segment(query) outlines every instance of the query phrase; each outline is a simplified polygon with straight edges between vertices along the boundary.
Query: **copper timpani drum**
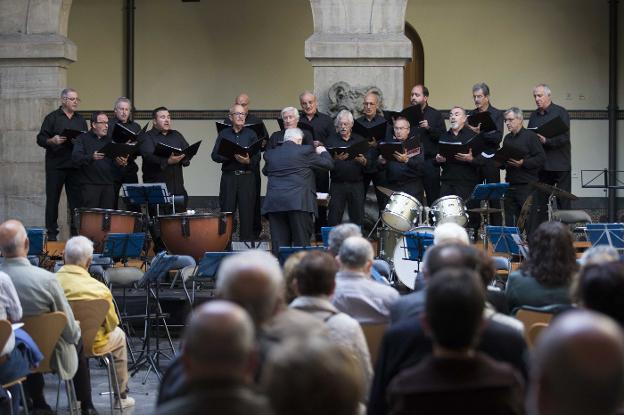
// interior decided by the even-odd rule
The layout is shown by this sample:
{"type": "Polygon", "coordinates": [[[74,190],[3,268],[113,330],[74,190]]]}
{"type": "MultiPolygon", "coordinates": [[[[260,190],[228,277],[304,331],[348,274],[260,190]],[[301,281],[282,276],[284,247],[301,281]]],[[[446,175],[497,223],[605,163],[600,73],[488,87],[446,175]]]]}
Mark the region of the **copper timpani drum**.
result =
{"type": "Polygon", "coordinates": [[[101,253],[104,246],[104,241],[108,233],[132,233],[139,230],[141,225],[140,219],[142,214],[134,212],[107,209],[93,208],[81,208],[77,210],[79,221],[79,234],[84,236],[92,240],[94,244],[94,252],[101,253]]]}
{"type": "Polygon", "coordinates": [[[198,263],[203,256],[205,252],[217,252],[222,251],[227,247],[232,235],[232,214],[228,212],[213,214],[178,214],[158,216],[161,238],[169,252],[173,254],[192,256],[198,263]]]}

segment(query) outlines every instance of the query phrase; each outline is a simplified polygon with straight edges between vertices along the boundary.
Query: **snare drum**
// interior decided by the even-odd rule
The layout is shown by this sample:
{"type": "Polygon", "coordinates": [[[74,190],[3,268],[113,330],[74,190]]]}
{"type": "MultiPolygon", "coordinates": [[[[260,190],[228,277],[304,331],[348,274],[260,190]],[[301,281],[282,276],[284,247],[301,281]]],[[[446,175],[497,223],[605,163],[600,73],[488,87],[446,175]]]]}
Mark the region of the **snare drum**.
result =
{"type": "Polygon", "coordinates": [[[92,208],[79,208],[77,212],[79,220],[79,234],[84,236],[92,240],[94,244],[94,253],[101,253],[104,246],[104,241],[109,233],[132,233],[140,230],[142,214],[134,212],[108,209],[92,208]]]}
{"type": "Polygon", "coordinates": [[[205,252],[219,252],[224,250],[230,241],[232,234],[232,213],[204,214],[194,214],[190,215],[185,213],[161,216],[158,217],[160,228],[161,239],[170,253],[174,254],[191,256],[199,263],[205,252]]]}
{"type": "Polygon", "coordinates": [[[417,239],[408,235],[402,235],[394,249],[393,258],[394,271],[399,281],[408,288],[413,291],[418,274],[420,270],[421,260],[425,250],[433,243],[433,239],[434,227],[422,226],[410,230],[409,232],[423,235],[420,247],[417,239]],[[421,248],[423,252],[418,252],[421,248]]]}
{"type": "Polygon", "coordinates": [[[390,197],[390,199],[382,214],[382,219],[385,224],[398,231],[403,232],[408,231],[420,222],[420,217],[422,210],[422,205],[417,199],[407,193],[399,192],[395,192],[390,197]]]}
{"type": "Polygon", "coordinates": [[[430,211],[430,218],[435,226],[445,223],[455,223],[461,226],[465,226],[468,221],[468,216],[464,202],[459,196],[451,195],[437,199],[432,205],[430,211]]]}

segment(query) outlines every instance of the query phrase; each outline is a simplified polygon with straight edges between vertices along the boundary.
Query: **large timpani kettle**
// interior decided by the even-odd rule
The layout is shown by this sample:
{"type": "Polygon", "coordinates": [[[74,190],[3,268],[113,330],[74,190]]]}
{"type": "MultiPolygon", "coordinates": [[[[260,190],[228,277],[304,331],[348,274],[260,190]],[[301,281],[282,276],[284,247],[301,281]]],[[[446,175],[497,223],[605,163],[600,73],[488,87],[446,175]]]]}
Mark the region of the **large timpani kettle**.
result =
{"type": "Polygon", "coordinates": [[[178,255],[191,255],[198,263],[206,252],[217,252],[224,251],[231,239],[232,233],[232,215],[229,211],[223,213],[193,214],[178,214],[159,216],[160,232],[162,241],[169,252],[178,255]]]}
{"type": "Polygon", "coordinates": [[[92,240],[94,244],[94,252],[101,253],[104,247],[104,242],[108,233],[132,233],[140,229],[142,214],[134,212],[108,209],[94,208],[81,208],[76,210],[79,222],[78,228],[80,234],[92,240]]]}

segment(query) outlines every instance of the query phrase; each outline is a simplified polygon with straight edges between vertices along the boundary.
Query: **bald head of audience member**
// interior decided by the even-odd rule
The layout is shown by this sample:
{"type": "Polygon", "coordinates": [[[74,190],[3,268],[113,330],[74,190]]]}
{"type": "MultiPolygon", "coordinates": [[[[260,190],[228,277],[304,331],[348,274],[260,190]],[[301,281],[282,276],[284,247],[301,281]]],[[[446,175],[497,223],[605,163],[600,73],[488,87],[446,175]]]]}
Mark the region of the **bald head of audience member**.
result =
{"type": "Polygon", "coordinates": [[[358,403],[364,391],[363,376],[357,362],[342,348],[321,337],[315,337],[304,339],[291,339],[278,346],[271,352],[262,381],[266,393],[276,415],[289,415],[293,414],[304,415],[353,415],[357,413],[358,403]]]}
{"type": "Polygon", "coordinates": [[[329,233],[328,238],[328,251],[334,255],[338,255],[340,249],[343,243],[348,237],[355,236],[362,236],[361,230],[359,226],[352,223],[344,223],[333,227],[329,233]]]}
{"type": "Polygon", "coordinates": [[[278,310],[284,295],[284,282],[282,272],[276,258],[267,252],[255,250],[251,250],[227,257],[222,263],[217,274],[217,293],[220,298],[239,304],[248,312],[257,328],[270,319],[278,310]]]}
{"type": "Polygon", "coordinates": [[[27,257],[29,246],[29,242],[26,230],[21,222],[17,220],[8,220],[0,225],[0,251],[5,258],[27,257]]]}
{"type": "Polygon", "coordinates": [[[362,273],[366,276],[370,276],[371,269],[374,257],[374,251],[369,241],[360,236],[351,236],[345,240],[339,250],[338,257],[341,272],[342,271],[362,273]]]}
{"type": "Polygon", "coordinates": [[[433,246],[428,248],[423,259],[423,272],[425,279],[429,279],[435,274],[444,268],[450,267],[459,268],[466,268],[478,271],[479,273],[480,261],[477,248],[461,243],[448,242],[443,244],[433,246]]]}
{"type": "Polygon", "coordinates": [[[602,415],[613,414],[622,402],[624,387],[624,336],[619,326],[612,319],[588,310],[569,312],[555,319],[538,339],[533,355],[530,383],[530,404],[533,410],[542,415],[579,415],[583,414],[602,415]]]}
{"type": "Polygon", "coordinates": [[[193,311],[188,320],[184,334],[182,360],[186,373],[190,382],[205,380],[220,380],[229,379],[246,382],[250,381],[254,370],[254,328],[251,320],[243,308],[231,302],[219,300],[214,300],[203,304],[193,311]]]}
{"type": "Polygon", "coordinates": [[[467,268],[446,268],[437,272],[428,285],[425,308],[425,312],[422,316],[425,328],[432,338],[434,354],[440,354],[446,351],[469,353],[475,348],[482,323],[483,310],[485,306],[485,292],[479,276],[475,271],[467,268]]]}

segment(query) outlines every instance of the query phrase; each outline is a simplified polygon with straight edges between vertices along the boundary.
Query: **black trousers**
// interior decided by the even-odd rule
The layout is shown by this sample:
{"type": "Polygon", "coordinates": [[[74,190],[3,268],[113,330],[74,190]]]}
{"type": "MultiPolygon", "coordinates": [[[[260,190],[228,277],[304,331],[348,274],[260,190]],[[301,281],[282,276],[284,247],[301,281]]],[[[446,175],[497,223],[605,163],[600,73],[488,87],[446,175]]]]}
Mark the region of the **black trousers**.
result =
{"type": "Polygon", "coordinates": [[[436,160],[432,159],[425,159],[423,166],[424,171],[423,182],[424,189],[426,196],[426,202],[429,207],[432,203],[440,197],[441,188],[440,179],[440,167],[434,164],[436,160]]]}
{"type": "Polygon", "coordinates": [[[255,183],[256,197],[255,196],[254,213],[253,222],[254,240],[259,239],[260,234],[262,231],[261,205],[261,175],[259,165],[253,171],[255,183]]]}
{"type": "MultiPolygon", "coordinates": [[[[481,179],[486,181],[484,183],[500,183],[500,168],[496,166],[494,161],[492,157],[492,159],[486,159],[485,164],[481,168],[481,179]]],[[[491,213],[490,216],[490,221],[489,221],[491,225],[500,226],[502,223],[502,217],[501,213],[491,213]]],[[[490,208],[500,209],[500,200],[493,200],[489,202],[490,208]]]]}
{"type": "Polygon", "coordinates": [[[75,169],[62,169],[51,167],[46,165],[46,197],[45,220],[47,232],[49,238],[53,237],[55,238],[59,231],[58,222],[58,207],[63,186],[65,186],[67,197],[67,203],[70,210],[70,232],[72,236],[77,235],[77,230],[74,215],[75,209],[82,206],[82,202],[79,175],[79,171],[75,169]]]}
{"type": "Polygon", "coordinates": [[[279,247],[286,246],[308,246],[314,229],[313,224],[313,214],[309,212],[297,211],[286,211],[284,212],[273,212],[267,214],[270,226],[272,252],[276,257],[279,251],[279,247]]]}
{"type": "MultiPolygon", "coordinates": [[[[314,170],[315,178],[316,192],[329,193],[329,172],[325,170],[314,170]]],[[[315,222],[314,227],[314,231],[320,241],[321,230],[320,232],[321,227],[325,227],[328,223],[327,218],[328,212],[328,208],[325,206],[318,206],[318,211],[315,222]]]]}
{"type": "MultiPolygon", "coordinates": [[[[517,226],[517,222],[522,208],[528,197],[532,195],[535,197],[536,190],[529,184],[510,184],[510,187],[506,194],[504,199],[505,213],[505,226],[517,226]]],[[[525,228],[528,236],[531,234],[538,224],[536,220],[537,207],[534,198],[531,209],[525,223],[525,228]]]]}
{"type": "Polygon", "coordinates": [[[117,198],[117,193],[115,193],[115,189],[113,184],[107,185],[82,184],[81,188],[82,192],[82,207],[91,208],[114,209],[117,198]]]}
{"type": "MultiPolygon", "coordinates": [[[[130,173],[125,175],[121,181],[116,181],[114,184],[114,192],[116,196],[115,199],[114,209],[117,210],[119,209],[119,197],[121,188],[124,183],[127,184],[138,183],[138,175],[135,173],[130,173]]],[[[141,207],[137,205],[126,205],[125,210],[129,211],[140,212],[141,211],[141,207]]]]}
{"type": "Polygon", "coordinates": [[[378,208],[379,212],[382,212],[387,204],[389,199],[384,193],[380,192],[377,188],[379,186],[387,186],[386,174],[384,170],[373,173],[365,174],[363,183],[364,187],[364,191],[365,199],[370,183],[372,182],[376,198],[378,208]]]}
{"type": "Polygon", "coordinates": [[[341,223],[346,208],[348,209],[349,221],[362,227],[364,216],[364,210],[365,194],[362,182],[357,182],[332,182],[330,186],[330,198],[328,210],[328,226],[335,226],[341,223]]]}
{"type": "Polygon", "coordinates": [[[255,177],[253,173],[243,174],[238,175],[233,172],[224,171],[221,178],[219,199],[221,211],[234,213],[238,208],[239,216],[239,237],[241,241],[251,241],[256,240],[253,227],[256,207],[256,190],[255,177]]]}

